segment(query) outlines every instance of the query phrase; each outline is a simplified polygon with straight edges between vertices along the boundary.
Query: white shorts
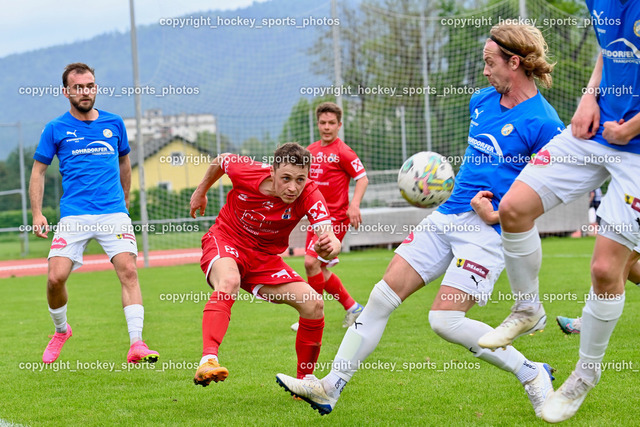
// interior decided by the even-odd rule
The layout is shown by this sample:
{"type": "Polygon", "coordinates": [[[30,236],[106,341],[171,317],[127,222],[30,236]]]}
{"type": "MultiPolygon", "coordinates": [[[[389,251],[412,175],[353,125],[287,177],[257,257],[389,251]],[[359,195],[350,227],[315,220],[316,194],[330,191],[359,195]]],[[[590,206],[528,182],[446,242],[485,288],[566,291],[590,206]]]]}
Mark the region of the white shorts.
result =
{"type": "Polygon", "coordinates": [[[130,218],[124,213],[111,213],[113,214],[65,216],[61,219],[56,228],[48,258],[55,257],[67,257],[73,262],[73,271],[83,265],[83,252],[91,239],[96,239],[111,260],[116,254],[129,252],[138,255],[137,244],[130,218]]]}
{"type": "Polygon", "coordinates": [[[596,213],[609,225],[609,231],[603,235],[620,243],[632,250],[640,245],[640,167],[640,155],[613,149],[593,141],[574,138],[569,127],[552,139],[521,172],[517,179],[525,183],[538,193],[542,200],[545,212],[551,209],[561,202],[568,203],[598,187],[610,176],[611,180],[607,191],[596,213]]]}
{"type": "Polygon", "coordinates": [[[427,284],[436,279],[444,273],[442,284],[458,289],[472,296],[480,306],[485,305],[491,296],[494,285],[504,267],[504,262],[501,238],[494,228],[488,225],[473,211],[457,214],[445,214],[435,211],[423,220],[394,252],[408,262],[427,284]]]}

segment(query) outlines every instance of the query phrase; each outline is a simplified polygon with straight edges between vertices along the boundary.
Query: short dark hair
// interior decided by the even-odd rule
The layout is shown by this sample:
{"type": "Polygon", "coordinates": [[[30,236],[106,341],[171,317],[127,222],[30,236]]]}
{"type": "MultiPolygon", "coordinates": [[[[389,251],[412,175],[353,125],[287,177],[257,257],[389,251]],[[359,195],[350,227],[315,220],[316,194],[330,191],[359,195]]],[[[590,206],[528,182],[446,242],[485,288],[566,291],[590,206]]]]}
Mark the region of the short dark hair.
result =
{"type": "Polygon", "coordinates": [[[339,123],[341,123],[342,115],[342,109],[336,104],[332,102],[324,102],[317,106],[316,113],[316,119],[319,120],[319,116],[324,113],[331,113],[335,114],[339,123]]]}
{"type": "Polygon", "coordinates": [[[67,65],[63,73],[62,78],[63,87],[67,88],[68,78],[69,74],[74,73],[85,74],[83,73],[89,72],[95,77],[94,69],[90,67],[86,64],[77,62],[79,63],[72,63],[67,65]]]}
{"type": "Polygon", "coordinates": [[[275,171],[280,165],[291,164],[304,168],[310,168],[312,157],[311,153],[306,149],[298,144],[293,142],[288,142],[277,148],[274,154],[273,167],[275,171]]]}

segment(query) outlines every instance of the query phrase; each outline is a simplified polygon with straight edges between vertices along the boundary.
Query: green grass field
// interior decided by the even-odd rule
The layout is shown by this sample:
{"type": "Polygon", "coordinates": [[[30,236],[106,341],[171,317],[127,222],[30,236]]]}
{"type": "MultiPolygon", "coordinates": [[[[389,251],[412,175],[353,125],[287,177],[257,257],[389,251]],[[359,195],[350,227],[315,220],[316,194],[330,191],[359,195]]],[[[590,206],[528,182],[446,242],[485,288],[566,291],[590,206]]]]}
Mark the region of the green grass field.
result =
{"type": "MultiPolygon", "coordinates": [[[[234,425],[541,425],[516,377],[479,360],[463,348],[441,340],[428,326],[428,311],[439,284],[434,283],[412,296],[393,314],[379,346],[348,385],[332,414],[322,417],[303,402],[295,401],[275,383],[275,373],[295,374],[294,334],[288,327],[298,319],[293,308],[243,299],[234,304],[230,326],[220,351],[220,361],[231,371],[227,381],[202,388],[191,381],[201,353],[201,314],[209,290],[197,265],[140,270],[140,275],[146,311],[144,335],[150,347],[162,354],[156,366],[127,366],[128,335],[120,303],[120,289],[114,271],[73,274],[69,282],[69,321],[75,332],[55,364],[42,368],[41,355],[53,329],[47,309],[44,276],[2,279],[3,307],[0,311],[2,346],[0,361],[0,422],[27,425],[234,425]],[[170,293],[182,295],[183,302],[168,301],[170,293]]],[[[546,332],[516,340],[516,347],[532,360],[548,362],[556,368],[556,388],[568,377],[577,359],[579,336],[564,336],[554,322],[555,315],[579,315],[589,283],[589,264],[593,239],[545,239],[541,287],[549,320],[546,332]]],[[[565,425],[632,425],[640,418],[637,394],[639,361],[637,335],[639,290],[628,284],[625,312],[615,331],[605,359],[609,367],[574,419],[565,425]]],[[[393,253],[383,249],[343,254],[336,270],[357,300],[365,302],[373,285],[380,279],[393,253]]],[[[344,312],[336,301],[326,301],[326,329],[316,375],[324,376],[345,332],[341,325],[344,312]]],[[[495,326],[507,315],[511,302],[498,297],[511,294],[504,272],[494,291],[494,300],[483,308],[474,307],[468,315],[495,326]]],[[[291,258],[291,265],[303,273],[302,258],[291,258]]]]}

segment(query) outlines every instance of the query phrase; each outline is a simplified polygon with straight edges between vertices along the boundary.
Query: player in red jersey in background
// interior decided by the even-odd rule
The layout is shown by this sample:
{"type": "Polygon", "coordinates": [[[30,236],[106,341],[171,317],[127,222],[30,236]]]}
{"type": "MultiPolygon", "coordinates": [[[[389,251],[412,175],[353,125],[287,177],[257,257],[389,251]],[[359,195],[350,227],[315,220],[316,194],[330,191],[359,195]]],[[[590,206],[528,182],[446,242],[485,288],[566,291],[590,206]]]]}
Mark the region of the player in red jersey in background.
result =
{"type": "Polygon", "coordinates": [[[218,349],[226,333],[230,320],[231,310],[240,288],[268,301],[287,304],[295,308],[300,315],[296,344],[298,379],[312,373],[319,354],[324,324],[323,302],[314,291],[279,255],[288,248],[289,235],[302,217],[307,216],[318,238],[314,250],[325,259],[332,259],[340,252],[341,244],[333,233],[326,203],[316,184],[308,178],[312,156],[307,150],[295,143],[287,143],[277,149],[271,166],[246,157],[227,153],[219,155],[212,163],[191,198],[190,214],[194,219],[197,211],[204,215],[207,204],[206,192],[226,173],[234,185],[227,196],[227,201],[220,211],[215,223],[203,237],[201,266],[208,283],[214,290],[204,309],[202,329],[203,337],[203,356],[193,382],[206,387],[211,381],[225,381],[229,371],[218,363],[218,349]]]}
{"type": "MultiPolygon", "coordinates": [[[[368,184],[366,172],[356,153],[337,136],[342,124],[342,110],[336,103],[326,102],[319,105],[316,110],[317,124],[321,139],[307,147],[313,156],[310,174],[310,178],[316,182],[328,205],[335,235],[342,242],[350,225],[357,230],[362,221],[360,205],[368,184]],[[353,198],[349,203],[349,184],[352,177],[356,182],[353,198]]],[[[352,298],[337,275],[327,269],[339,262],[336,257],[331,263],[315,253],[314,246],[318,236],[310,229],[307,234],[305,261],[305,269],[309,285],[322,296],[324,290],[342,304],[347,312],[343,322],[343,327],[347,328],[353,324],[364,308],[352,298]]],[[[296,323],[291,326],[294,331],[299,327],[296,323]]]]}

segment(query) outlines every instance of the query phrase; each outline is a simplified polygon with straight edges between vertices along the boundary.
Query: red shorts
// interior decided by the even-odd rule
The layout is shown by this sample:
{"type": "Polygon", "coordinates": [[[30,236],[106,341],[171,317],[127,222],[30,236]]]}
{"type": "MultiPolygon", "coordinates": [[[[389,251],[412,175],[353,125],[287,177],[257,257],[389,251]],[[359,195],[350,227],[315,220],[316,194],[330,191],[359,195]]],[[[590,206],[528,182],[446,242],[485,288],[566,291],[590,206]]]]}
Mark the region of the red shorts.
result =
{"type": "MultiPolygon", "coordinates": [[[[340,242],[342,242],[349,228],[350,223],[348,217],[343,220],[339,221],[332,220],[332,225],[334,233],[340,242]]],[[[315,243],[318,241],[318,237],[312,228],[307,231],[306,246],[306,255],[316,258],[319,257],[314,248],[315,243]]],[[[330,261],[333,266],[339,261],[337,257],[330,261]]]]}
{"type": "Polygon", "coordinates": [[[255,294],[259,288],[253,290],[259,285],[276,285],[294,282],[304,282],[303,278],[287,265],[279,255],[273,255],[243,247],[233,242],[223,234],[216,230],[215,232],[209,231],[202,237],[202,248],[201,267],[206,277],[208,284],[213,287],[207,278],[214,262],[220,258],[233,258],[238,266],[241,278],[241,288],[248,292],[255,294]]]}

